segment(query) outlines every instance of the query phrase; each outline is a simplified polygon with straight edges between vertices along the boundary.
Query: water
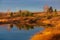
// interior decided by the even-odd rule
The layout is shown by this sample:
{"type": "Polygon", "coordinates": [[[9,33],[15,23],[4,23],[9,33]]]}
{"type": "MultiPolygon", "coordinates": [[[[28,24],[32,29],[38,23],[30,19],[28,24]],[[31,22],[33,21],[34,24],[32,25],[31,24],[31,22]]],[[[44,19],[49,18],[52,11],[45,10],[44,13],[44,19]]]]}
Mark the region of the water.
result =
{"type": "Polygon", "coordinates": [[[21,26],[21,28],[20,28],[15,25],[12,27],[10,27],[10,24],[3,24],[5,25],[0,25],[0,40],[29,40],[31,36],[40,31],[44,29],[43,28],[35,26],[33,27],[31,26],[27,28],[27,26],[23,27],[25,26],[21,26]],[[31,28],[30,29],[30,27],[31,27],[31,28]]]}

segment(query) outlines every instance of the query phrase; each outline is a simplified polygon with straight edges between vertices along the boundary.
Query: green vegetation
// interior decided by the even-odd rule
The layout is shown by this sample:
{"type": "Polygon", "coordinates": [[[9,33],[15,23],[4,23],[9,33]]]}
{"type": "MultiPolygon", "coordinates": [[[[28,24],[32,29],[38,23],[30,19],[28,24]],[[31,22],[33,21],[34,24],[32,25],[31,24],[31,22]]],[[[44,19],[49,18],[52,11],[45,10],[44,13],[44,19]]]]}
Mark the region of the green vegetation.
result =
{"type": "Polygon", "coordinates": [[[17,14],[16,16],[24,17],[33,16],[33,13],[28,11],[24,11],[24,12],[20,10],[17,14]]]}
{"type": "Polygon", "coordinates": [[[24,12],[22,12],[20,13],[22,17],[34,16],[32,15],[34,14],[28,11],[24,12]]]}
{"type": "Polygon", "coordinates": [[[53,9],[51,5],[50,8],[48,10],[49,13],[52,13],[53,11],[53,9]]]}
{"type": "Polygon", "coordinates": [[[11,12],[10,15],[10,17],[28,17],[33,16],[33,13],[28,11],[23,11],[19,10],[19,11],[15,13],[11,12]]]}
{"type": "Polygon", "coordinates": [[[46,15],[43,15],[48,19],[52,19],[50,18],[54,17],[58,16],[56,8],[54,11],[51,5],[47,11],[46,15]]]}
{"type": "Polygon", "coordinates": [[[10,14],[11,18],[13,15],[12,11],[10,14]]]}

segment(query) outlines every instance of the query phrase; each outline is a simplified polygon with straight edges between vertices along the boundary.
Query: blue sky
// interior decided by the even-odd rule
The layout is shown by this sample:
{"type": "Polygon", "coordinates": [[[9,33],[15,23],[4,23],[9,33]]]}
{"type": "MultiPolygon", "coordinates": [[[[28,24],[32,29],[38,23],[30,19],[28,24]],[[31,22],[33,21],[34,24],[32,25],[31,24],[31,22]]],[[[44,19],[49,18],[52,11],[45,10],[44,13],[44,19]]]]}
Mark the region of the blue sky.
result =
{"type": "Polygon", "coordinates": [[[60,0],[0,0],[0,11],[7,11],[9,8],[11,11],[24,10],[34,11],[32,12],[37,11],[43,11],[43,6],[46,5],[52,6],[55,10],[55,8],[58,10],[60,10],[60,0]]]}

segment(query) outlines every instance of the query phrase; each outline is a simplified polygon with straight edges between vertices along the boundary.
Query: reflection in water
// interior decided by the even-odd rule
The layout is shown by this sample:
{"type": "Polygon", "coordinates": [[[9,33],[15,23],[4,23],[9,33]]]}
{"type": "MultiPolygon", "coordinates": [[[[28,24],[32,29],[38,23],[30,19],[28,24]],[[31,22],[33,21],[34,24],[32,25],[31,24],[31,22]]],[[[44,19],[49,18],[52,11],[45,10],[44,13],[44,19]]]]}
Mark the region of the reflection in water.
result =
{"type": "Polygon", "coordinates": [[[25,30],[34,29],[34,27],[30,25],[23,25],[15,24],[16,26],[19,30],[24,29],[25,30]]]}
{"type": "Polygon", "coordinates": [[[34,25],[36,27],[38,25],[32,24],[27,24],[15,23],[16,24],[11,23],[9,24],[7,25],[9,25],[8,28],[9,32],[15,25],[19,30],[25,29],[24,30],[34,29],[34,25]]]}
{"type": "Polygon", "coordinates": [[[2,25],[0,28],[0,35],[2,35],[0,38],[0,39],[7,40],[29,40],[32,35],[41,30],[43,30],[41,27],[40,29],[38,25],[38,27],[34,25],[22,24],[18,23],[14,24],[12,23],[10,24],[6,24],[6,26],[4,24],[4,28],[2,28],[2,25]],[[5,29],[6,28],[8,29],[8,31],[5,29]],[[2,32],[1,33],[2,30],[4,31],[2,32]],[[29,31],[24,31],[27,30],[29,31]],[[8,25],[8,26],[7,27],[7,25],[8,25]],[[19,30],[18,31],[18,29],[19,29],[19,30]],[[34,30],[31,30],[32,29],[34,30]]]}
{"type": "Polygon", "coordinates": [[[10,28],[13,28],[13,24],[10,24],[10,28]]]}
{"type": "Polygon", "coordinates": [[[13,24],[9,24],[8,29],[8,31],[12,30],[10,29],[13,28],[13,24]]]}

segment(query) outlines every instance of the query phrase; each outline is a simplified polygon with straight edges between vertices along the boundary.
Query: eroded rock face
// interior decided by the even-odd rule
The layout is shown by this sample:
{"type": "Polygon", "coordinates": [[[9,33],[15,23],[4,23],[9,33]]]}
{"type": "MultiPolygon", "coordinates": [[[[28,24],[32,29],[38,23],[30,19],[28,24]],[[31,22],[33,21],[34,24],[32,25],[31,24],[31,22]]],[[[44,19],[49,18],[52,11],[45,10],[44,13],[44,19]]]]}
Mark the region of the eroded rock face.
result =
{"type": "Polygon", "coordinates": [[[41,32],[39,32],[32,36],[30,40],[60,40],[60,29],[56,28],[47,28],[41,32]]]}

